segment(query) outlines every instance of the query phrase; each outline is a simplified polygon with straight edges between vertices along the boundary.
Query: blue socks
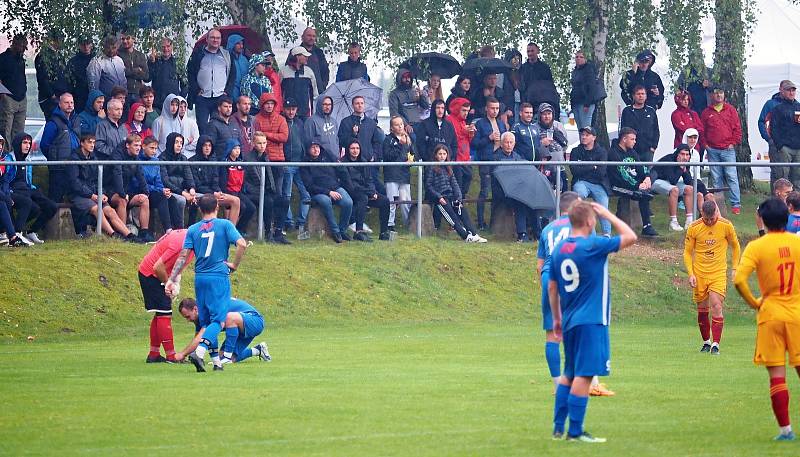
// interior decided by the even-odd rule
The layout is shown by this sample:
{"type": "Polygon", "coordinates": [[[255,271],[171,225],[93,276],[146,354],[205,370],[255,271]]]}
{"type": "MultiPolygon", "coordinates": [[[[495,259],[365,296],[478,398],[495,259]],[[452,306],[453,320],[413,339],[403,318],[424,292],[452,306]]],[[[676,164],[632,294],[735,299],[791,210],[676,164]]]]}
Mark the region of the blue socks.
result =
{"type": "Polygon", "coordinates": [[[583,433],[583,423],[588,402],[588,397],[580,397],[569,393],[567,402],[568,406],[568,413],[570,421],[568,434],[572,437],[577,437],[583,433]]]}
{"type": "Polygon", "coordinates": [[[222,351],[225,356],[230,358],[230,354],[234,353],[236,349],[236,346],[239,334],[239,329],[236,325],[231,327],[227,327],[225,330],[226,339],[223,345],[223,351],[222,351]]]}
{"type": "Polygon", "coordinates": [[[563,434],[568,413],[568,399],[570,396],[570,391],[571,387],[563,384],[558,384],[555,394],[554,423],[554,432],[562,433],[563,434]]]}
{"type": "Polygon", "coordinates": [[[242,361],[252,356],[253,356],[253,352],[254,348],[247,348],[242,352],[240,353],[236,353],[236,361],[237,363],[242,361]]]}
{"type": "Polygon", "coordinates": [[[560,376],[560,358],[559,343],[555,342],[546,342],[545,347],[545,354],[551,377],[555,378],[560,376]]]}

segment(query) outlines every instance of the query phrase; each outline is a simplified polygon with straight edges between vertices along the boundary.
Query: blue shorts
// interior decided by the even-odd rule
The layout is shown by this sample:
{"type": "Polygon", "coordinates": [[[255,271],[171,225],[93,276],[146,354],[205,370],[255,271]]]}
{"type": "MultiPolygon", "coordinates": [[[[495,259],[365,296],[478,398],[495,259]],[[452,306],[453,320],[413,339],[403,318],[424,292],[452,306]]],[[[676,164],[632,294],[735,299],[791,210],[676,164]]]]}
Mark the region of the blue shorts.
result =
{"type": "Polygon", "coordinates": [[[571,379],[577,376],[587,377],[594,376],[608,376],[610,371],[610,348],[608,326],[600,324],[579,325],[568,330],[563,335],[565,365],[563,373],[565,377],[571,379]]]}
{"type": "Polygon", "coordinates": [[[541,300],[541,309],[543,318],[542,321],[544,330],[549,331],[553,330],[553,323],[552,314],[549,301],[548,287],[549,281],[549,273],[543,271],[541,278],[542,289],[541,300]]]}
{"type": "Polygon", "coordinates": [[[214,321],[224,325],[229,307],[231,292],[229,277],[227,275],[213,274],[197,274],[195,277],[195,291],[198,308],[198,321],[201,326],[206,327],[214,321]]]}
{"type": "Polygon", "coordinates": [[[263,317],[257,314],[250,312],[242,312],[241,315],[245,332],[239,334],[237,339],[234,353],[237,357],[237,359],[241,359],[240,355],[247,351],[249,346],[255,337],[262,333],[265,325],[263,317]]]}

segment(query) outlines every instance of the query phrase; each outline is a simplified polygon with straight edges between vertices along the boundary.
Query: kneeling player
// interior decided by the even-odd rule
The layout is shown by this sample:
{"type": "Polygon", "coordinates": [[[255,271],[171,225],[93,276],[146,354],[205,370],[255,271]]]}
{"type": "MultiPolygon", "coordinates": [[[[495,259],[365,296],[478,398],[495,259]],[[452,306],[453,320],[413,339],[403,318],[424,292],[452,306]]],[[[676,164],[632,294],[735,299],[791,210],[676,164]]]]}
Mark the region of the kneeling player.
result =
{"type": "MultiPolygon", "coordinates": [[[[242,300],[231,298],[228,312],[226,316],[225,327],[226,338],[223,347],[223,354],[222,363],[240,362],[252,356],[257,356],[263,361],[272,361],[266,343],[262,342],[252,348],[248,347],[255,337],[262,333],[264,326],[264,318],[253,306],[242,300]]],[[[191,298],[186,298],[179,304],[179,311],[186,320],[195,324],[196,328],[196,336],[186,348],[175,355],[176,360],[182,360],[197,347],[203,338],[205,327],[201,327],[198,317],[198,310],[196,301],[191,298]]]]}
{"type": "Polygon", "coordinates": [[[796,305],[800,299],[800,268],[795,267],[800,264],[800,238],[785,231],[788,218],[788,209],[781,199],[773,197],[759,205],[758,212],[767,229],[767,235],[750,242],[745,249],[734,280],[735,287],[751,307],[757,310],[757,333],[754,363],[766,367],[770,380],[770,393],[773,411],[780,428],[780,434],[774,438],[779,441],[794,440],[795,436],[791,427],[789,413],[789,393],[785,379],[786,375],[785,360],[788,351],[789,364],[800,374],[800,308],[796,305]],[[755,269],[762,295],[758,298],[754,297],[748,285],[748,278],[755,269]]]}
{"type": "Polygon", "coordinates": [[[632,229],[598,203],[577,202],[569,209],[569,217],[572,228],[571,235],[555,246],[550,263],[548,291],[555,335],[561,338],[563,310],[563,334],[565,361],[564,372],[555,394],[554,423],[553,439],[560,439],[564,434],[564,426],[568,415],[570,419],[567,439],[592,443],[605,442],[603,438],[594,438],[582,429],[588,401],[592,376],[608,376],[610,368],[610,348],[608,327],[611,315],[607,255],[631,245],[638,239],[632,229]],[[592,233],[598,216],[609,220],[619,235],[611,238],[599,237],[592,233]]]}

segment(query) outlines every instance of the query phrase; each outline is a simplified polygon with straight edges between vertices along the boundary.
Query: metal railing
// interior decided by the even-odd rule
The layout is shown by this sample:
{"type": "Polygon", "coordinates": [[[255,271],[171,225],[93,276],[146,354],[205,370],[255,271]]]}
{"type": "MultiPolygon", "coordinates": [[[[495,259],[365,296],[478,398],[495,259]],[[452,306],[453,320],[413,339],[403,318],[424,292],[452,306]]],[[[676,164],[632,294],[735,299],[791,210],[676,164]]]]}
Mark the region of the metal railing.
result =
{"type": "MultiPolygon", "coordinates": [[[[258,213],[258,240],[264,240],[264,229],[263,222],[266,168],[278,167],[417,167],[417,216],[416,236],[422,238],[422,210],[424,194],[423,171],[424,167],[439,166],[546,166],[556,166],[563,167],[572,165],[625,166],[669,167],[678,165],[678,162],[622,162],[600,161],[481,161],[459,162],[454,161],[436,162],[420,162],[246,162],[235,162],[236,166],[251,167],[261,167],[258,213]]],[[[40,166],[68,166],[72,165],[97,166],[98,170],[97,204],[98,208],[96,235],[102,235],[103,185],[104,166],[163,166],[172,165],[193,167],[202,166],[229,167],[232,162],[226,161],[142,161],[98,160],[87,161],[77,160],[67,160],[65,161],[2,161],[1,165],[40,166]]],[[[798,167],[798,163],[787,162],[773,163],[729,162],[684,162],[685,165],[693,169],[693,188],[697,189],[699,169],[708,166],[760,168],[789,167],[798,167]]],[[[558,212],[561,190],[561,173],[556,173],[556,183],[554,192],[556,199],[556,212],[558,212]]],[[[697,214],[696,198],[694,198],[694,213],[697,214]]]]}

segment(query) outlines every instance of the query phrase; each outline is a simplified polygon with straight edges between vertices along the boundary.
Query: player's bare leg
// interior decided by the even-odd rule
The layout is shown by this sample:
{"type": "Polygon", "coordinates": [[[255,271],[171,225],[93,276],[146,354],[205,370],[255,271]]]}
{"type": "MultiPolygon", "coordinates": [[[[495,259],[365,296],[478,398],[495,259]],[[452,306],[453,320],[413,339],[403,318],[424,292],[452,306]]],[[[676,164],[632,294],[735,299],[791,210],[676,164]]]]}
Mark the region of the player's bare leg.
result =
{"type": "Polygon", "coordinates": [[[710,308],[711,320],[711,332],[713,341],[711,347],[711,355],[719,355],[719,346],[723,330],[724,323],[723,310],[723,304],[724,296],[710,290],[708,300],[710,308]]]}
{"type": "MultiPolygon", "coordinates": [[[[795,439],[795,435],[792,430],[789,413],[789,392],[786,383],[786,370],[784,365],[778,366],[767,367],[770,380],[770,393],[772,408],[780,429],[780,434],[773,438],[777,441],[790,441],[795,439]]],[[[800,369],[796,368],[799,376],[800,374],[800,369]]]]}
{"type": "Polygon", "coordinates": [[[698,316],[697,320],[702,340],[703,338],[703,345],[700,352],[710,352],[712,343],[711,336],[711,323],[709,318],[710,304],[709,306],[710,297],[708,297],[697,304],[697,312],[698,316]]]}

